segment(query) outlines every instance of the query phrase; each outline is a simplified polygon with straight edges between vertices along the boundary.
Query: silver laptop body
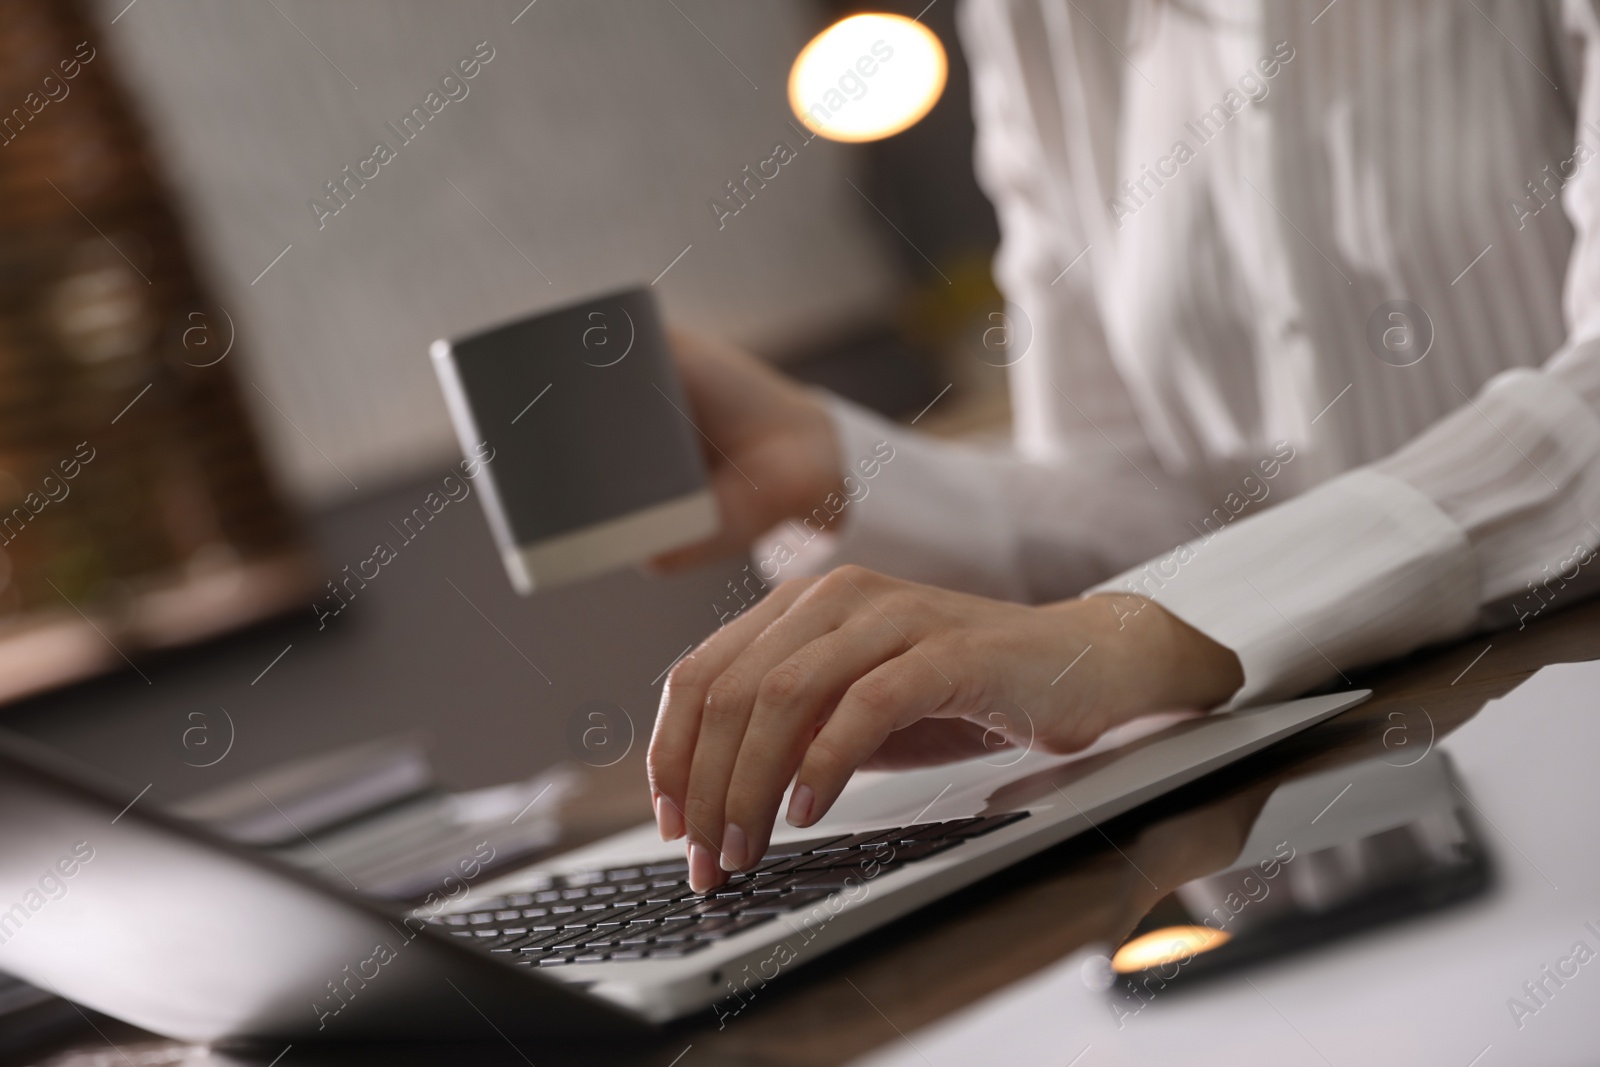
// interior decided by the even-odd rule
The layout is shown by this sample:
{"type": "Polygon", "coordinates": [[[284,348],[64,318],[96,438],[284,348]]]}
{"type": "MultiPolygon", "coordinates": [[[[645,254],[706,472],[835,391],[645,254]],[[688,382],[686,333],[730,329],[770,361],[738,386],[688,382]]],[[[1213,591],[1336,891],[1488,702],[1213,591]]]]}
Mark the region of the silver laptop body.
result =
{"type": "Polygon", "coordinates": [[[198,1043],[248,1039],[300,1041],[425,1037],[495,1039],[495,1030],[551,1040],[627,1039],[652,1025],[707,1009],[726,1022],[768,983],[845,942],[1363,701],[1369,693],[1357,691],[1186,719],[1117,746],[1103,745],[1075,758],[1000,751],[988,759],[914,772],[858,776],[828,816],[813,828],[778,832],[770,856],[798,840],[864,840],[909,827],[887,851],[880,843],[851,854],[843,882],[800,869],[818,862],[811,853],[795,857],[804,905],[787,909],[764,900],[763,914],[736,921],[690,916],[692,928],[719,934],[567,955],[558,966],[536,965],[514,944],[538,938],[519,903],[568,886],[599,886],[681,858],[681,844],[664,845],[643,827],[409,911],[375,901],[285,865],[120,794],[41,746],[8,735],[0,740],[0,970],[147,1030],[198,1043]]]}

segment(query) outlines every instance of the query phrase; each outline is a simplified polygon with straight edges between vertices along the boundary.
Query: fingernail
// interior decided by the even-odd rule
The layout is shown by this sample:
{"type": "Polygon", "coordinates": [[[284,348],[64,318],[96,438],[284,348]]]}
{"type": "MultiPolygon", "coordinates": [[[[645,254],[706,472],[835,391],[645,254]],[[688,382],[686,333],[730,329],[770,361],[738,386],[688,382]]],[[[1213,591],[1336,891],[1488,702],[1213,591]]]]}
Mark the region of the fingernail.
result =
{"type": "Polygon", "coordinates": [[[655,804],[659,832],[664,841],[672,841],[682,836],[685,832],[685,825],[682,813],[671,799],[663,795],[658,795],[655,804]]]}
{"type": "Polygon", "coordinates": [[[722,870],[732,873],[741,869],[746,865],[747,839],[745,832],[736,824],[729,823],[724,830],[720,863],[722,870]]]}
{"type": "Polygon", "coordinates": [[[815,801],[813,790],[808,785],[800,784],[793,791],[786,816],[786,820],[791,826],[800,827],[808,826],[811,821],[812,809],[815,801]]]}
{"type": "Polygon", "coordinates": [[[688,854],[689,868],[689,878],[692,889],[697,893],[704,893],[717,884],[721,876],[721,872],[718,866],[716,856],[711,849],[697,842],[689,844],[688,854]]]}

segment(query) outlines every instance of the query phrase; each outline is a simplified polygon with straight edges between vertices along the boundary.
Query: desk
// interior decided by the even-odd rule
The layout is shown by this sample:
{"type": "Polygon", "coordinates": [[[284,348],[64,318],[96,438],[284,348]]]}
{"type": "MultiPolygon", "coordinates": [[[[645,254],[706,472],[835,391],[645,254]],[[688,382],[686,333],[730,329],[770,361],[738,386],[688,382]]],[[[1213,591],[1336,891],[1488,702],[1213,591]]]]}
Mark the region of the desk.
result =
{"type": "MultiPolygon", "coordinates": [[[[626,1062],[659,1067],[752,1064],[798,1067],[846,1062],[1034,973],[1088,943],[1113,938],[1130,885],[1128,861],[1097,835],[1083,835],[1031,860],[1003,877],[976,885],[773,984],[723,1030],[701,1017],[680,1023],[626,1062]]],[[[1105,825],[1111,840],[1128,847],[1147,828],[1188,810],[1258,793],[1281,777],[1382,754],[1397,711],[1409,725],[1430,721],[1441,737],[1544,664],[1600,657],[1600,602],[1549,615],[1522,631],[1489,635],[1408,659],[1354,679],[1376,691],[1373,701],[1105,825]]],[[[138,1063],[199,1063],[168,1044],[119,1025],[100,1021],[101,1035],[87,1028],[60,1046],[55,1060],[41,1054],[22,1062],[111,1065],[125,1061],[106,1044],[113,1040],[138,1063]]],[[[308,1063],[522,1064],[524,1060],[504,1046],[325,1051],[295,1048],[280,1067],[296,1067],[308,1063]]],[[[578,806],[590,813],[574,839],[646,818],[649,810],[640,783],[643,764],[636,758],[592,776],[587,795],[611,798],[603,811],[579,798],[578,806]]],[[[216,1063],[258,1062],[213,1056],[216,1063]]],[[[543,1067],[551,1058],[537,1052],[532,1059],[543,1067]]],[[[258,1060],[265,1067],[275,1049],[258,1060]]]]}

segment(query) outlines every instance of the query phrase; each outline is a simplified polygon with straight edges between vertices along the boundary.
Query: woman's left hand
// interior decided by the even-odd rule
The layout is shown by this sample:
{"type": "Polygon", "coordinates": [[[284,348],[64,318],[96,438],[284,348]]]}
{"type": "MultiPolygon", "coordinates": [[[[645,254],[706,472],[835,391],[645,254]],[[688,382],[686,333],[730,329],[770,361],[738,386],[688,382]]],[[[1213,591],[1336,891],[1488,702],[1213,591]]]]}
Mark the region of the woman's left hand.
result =
{"type": "Polygon", "coordinates": [[[665,840],[687,835],[691,884],[703,892],[764,855],[785,789],[795,782],[786,818],[793,826],[810,826],[830,808],[855,770],[866,765],[897,766],[982,755],[1000,740],[1065,753],[1085,747],[1111,726],[1156,709],[1215,706],[1243,683],[1237,657],[1151,602],[1129,597],[1093,597],[1034,607],[982,598],[895,579],[848,565],[821,577],[787,581],[680,661],[669,674],[648,760],[658,823],[665,840]]]}

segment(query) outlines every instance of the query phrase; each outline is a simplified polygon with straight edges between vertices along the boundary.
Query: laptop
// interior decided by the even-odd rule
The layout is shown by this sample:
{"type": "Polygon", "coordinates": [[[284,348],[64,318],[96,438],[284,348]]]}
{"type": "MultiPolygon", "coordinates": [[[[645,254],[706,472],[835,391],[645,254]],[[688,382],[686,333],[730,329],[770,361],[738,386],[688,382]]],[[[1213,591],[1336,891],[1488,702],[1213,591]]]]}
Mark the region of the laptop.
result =
{"type": "Polygon", "coordinates": [[[191,1042],[429,1038],[494,1039],[496,1032],[562,1041],[624,1039],[697,1012],[726,1024],[765,986],[839,946],[1143,803],[1362,702],[1370,693],[1353,691],[1203,716],[1142,720],[1070,758],[1002,749],[985,759],[909,772],[859,774],[825,819],[804,831],[783,827],[763,860],[705,898],[690,892],[680,844],[662,844],[648,825],[537,865],[475,882],[473,856],[462,857],[461,874],[413,908],[372,900],[128,796],[42,746],[7,734],[0,742],[0,971],[150,1031],[191,1042]]]}

